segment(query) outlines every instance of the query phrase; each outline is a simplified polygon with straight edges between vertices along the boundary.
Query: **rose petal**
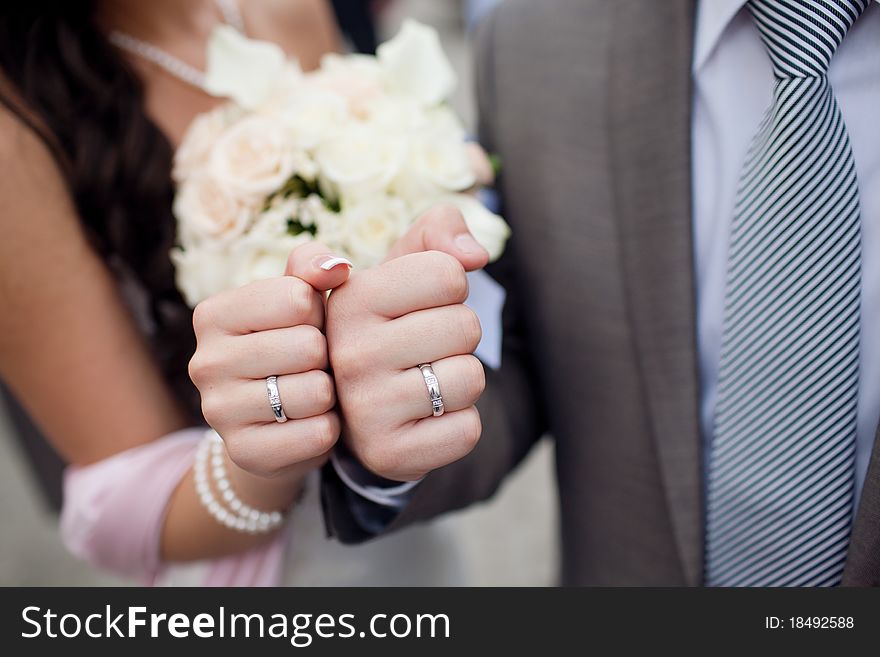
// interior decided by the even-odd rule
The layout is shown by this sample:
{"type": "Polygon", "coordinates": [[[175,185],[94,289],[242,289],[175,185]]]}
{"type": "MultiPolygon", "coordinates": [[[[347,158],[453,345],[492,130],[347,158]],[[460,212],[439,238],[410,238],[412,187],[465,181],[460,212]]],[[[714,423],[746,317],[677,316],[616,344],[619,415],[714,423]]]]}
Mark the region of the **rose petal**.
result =
{"type": "Polygon", "coordinates": [[[214,29],[208,44],[205,90],[212,95],[231,98],[246,109],[254,109],[264,102],[272,90],[274,83],[285,70],[286,56],[283,50],[275,44],[246,38],[233,28],[226,25],[221,25],[214,29]]]}

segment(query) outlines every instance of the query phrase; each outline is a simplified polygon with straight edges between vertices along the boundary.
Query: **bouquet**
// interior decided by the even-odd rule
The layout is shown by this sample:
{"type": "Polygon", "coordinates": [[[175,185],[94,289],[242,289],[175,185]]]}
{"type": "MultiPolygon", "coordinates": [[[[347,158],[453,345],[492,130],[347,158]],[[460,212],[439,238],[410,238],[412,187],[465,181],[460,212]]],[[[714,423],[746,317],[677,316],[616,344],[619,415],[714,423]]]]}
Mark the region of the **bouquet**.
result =
{"type": "Polygon", "coordinates": [[[421,213],[435,204],[452,204],[462,211],[470,230],[495,259],[501,254],[510,232],[503,219],[487,210],[472,193],[478,187],[477,152],[487,169],[485,154],[467,141],[464,127],[446,103],[457,81],[434,30],[409,20],[395,38],[380,47],[376,56],[327,54],[319,70],[306,74],[274,44],[247,39],[230,27],[218,26],[209,43],[206,90],[231,101],[195,119],[175,155],[173,177],[178,187],[173,208],[177,223],[177,244],[171,255],[176,268],[176,283],[191,307],[213,294],[259,279],[281,275],[291,249],[316,238],[363,268],[380,263],[391,247],[421,213]]]}

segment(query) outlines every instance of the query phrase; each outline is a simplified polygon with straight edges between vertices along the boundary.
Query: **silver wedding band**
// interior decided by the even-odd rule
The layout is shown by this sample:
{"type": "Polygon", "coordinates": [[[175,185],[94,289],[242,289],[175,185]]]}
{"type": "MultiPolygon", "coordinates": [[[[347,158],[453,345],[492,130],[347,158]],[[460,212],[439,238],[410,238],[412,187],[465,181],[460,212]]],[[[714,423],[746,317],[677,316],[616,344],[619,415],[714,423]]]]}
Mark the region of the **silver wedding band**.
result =
{"type": "Polygon", "coordinates": [[[445,412],[445,408],[438,380],[432,368],[431,364],[423,364],[418,366],[424,378],[427,387],[429,398],[432,408],[432,412],[434,417],[442,416],[445,412]]]}
{"type": "Polygon", "coordinates": [[[280,393],[277,383],[277,376],[273,376],[267,377],[266,381],[269,404],[273,412],[276,422],[281,423],[288,421],[288,419],[284,412],[281,400],[280,393]]]}

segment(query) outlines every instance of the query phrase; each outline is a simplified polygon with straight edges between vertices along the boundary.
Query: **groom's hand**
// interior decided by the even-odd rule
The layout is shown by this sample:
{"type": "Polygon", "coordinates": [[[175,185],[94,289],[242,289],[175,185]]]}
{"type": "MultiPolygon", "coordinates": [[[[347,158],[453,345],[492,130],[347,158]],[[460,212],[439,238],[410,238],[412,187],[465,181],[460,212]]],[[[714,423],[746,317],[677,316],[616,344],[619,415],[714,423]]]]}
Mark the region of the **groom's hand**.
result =
{"type": "Polygon", "coordinates": [[[484,267],[489,255],[470,234],[459,211],[440,206],[425,214],[393,249],[385,263],[369,270],[354,273],[348,282],[330,295],[326,327],[329,351],[344,427],[344,438],[354,455],[372,472],[392,480],[411,481],[465,456],[476,446],[481,434],[480,416],[474,405],[486,386],[483,365],[472,355],[482,337],[478,316],[464,304],[469,289],[465,271],[484,267]],[[417,365],[431,363],[439,381],[446,414],[434,418],[425,381],[417,365]]]}

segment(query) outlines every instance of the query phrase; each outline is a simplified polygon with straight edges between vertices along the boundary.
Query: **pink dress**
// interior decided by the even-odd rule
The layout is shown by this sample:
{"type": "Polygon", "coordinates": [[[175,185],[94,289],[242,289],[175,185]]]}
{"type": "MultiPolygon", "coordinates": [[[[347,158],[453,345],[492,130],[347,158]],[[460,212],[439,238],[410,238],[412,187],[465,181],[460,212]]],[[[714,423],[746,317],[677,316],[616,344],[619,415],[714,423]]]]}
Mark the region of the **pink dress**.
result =
{"type": "MultiPolygon", "coordinates": [[[[148,585],[162,585],[166,570],[159,558],[160,536],[169,499],[193,463],[197,446],[204,433],[204,428],[191,428],[174,433],[152,442],[126,451],[89,466],[67,468],[64,483],[64,503],[61,519],[61,537],[71,553],[96,566],[122,576],[132,577],[148,585]]],[[[280,584],[284,554],[285,538],[280,534],[269,543],[246,553],[209,562],[199,583],[205,586],[274,586],[280,584]]]]}

